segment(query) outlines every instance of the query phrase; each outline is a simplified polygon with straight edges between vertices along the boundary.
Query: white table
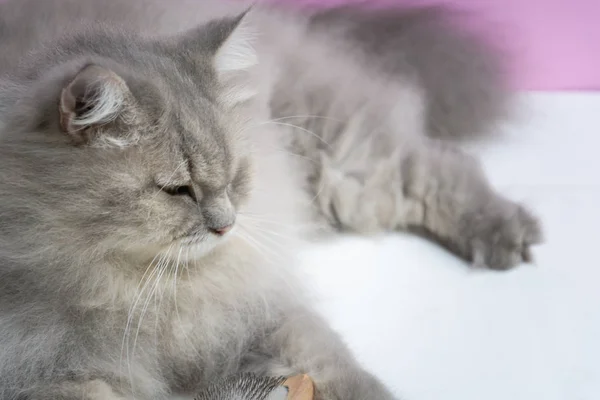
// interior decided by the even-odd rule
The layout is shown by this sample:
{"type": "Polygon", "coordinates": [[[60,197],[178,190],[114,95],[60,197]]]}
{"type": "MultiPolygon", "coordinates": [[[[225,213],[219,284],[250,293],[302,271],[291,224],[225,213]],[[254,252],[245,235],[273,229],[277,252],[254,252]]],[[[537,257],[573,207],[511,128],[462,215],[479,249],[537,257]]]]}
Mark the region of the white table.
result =
{"type": "Polygon", "coordinates": [[[505,193],[530,205],[544,221],[547,243],[535,249],[536,266],[524,266],[506,273],[471,271],[461,262],[435,246],[413,236],[399,235],[379,240],[345,238],[334,244],[320,246],[304,255],[305,268],[314,278],[315,285],[322,298],[322,311],[343,335],[362,362],[407,400],[600,400],[600,211],[600,94],[523,94],[520,121],[507,129],[505,137],[477,147],[494,184],[505,193]]]}

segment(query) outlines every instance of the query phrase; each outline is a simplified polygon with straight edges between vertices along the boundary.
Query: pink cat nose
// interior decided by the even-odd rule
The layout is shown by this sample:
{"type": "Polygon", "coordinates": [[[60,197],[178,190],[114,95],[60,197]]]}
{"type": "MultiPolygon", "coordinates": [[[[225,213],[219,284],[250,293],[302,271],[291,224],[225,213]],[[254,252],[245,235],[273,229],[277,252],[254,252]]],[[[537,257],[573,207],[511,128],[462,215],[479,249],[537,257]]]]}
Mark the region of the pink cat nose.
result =
{"type": "Polygon", "coordinates": [[[221,227],[215,228],[211,228],[211,231],[216,234],[220,236],[222,236],[229,232],[233,227],[233,224],[232,224],[221,227]]]}

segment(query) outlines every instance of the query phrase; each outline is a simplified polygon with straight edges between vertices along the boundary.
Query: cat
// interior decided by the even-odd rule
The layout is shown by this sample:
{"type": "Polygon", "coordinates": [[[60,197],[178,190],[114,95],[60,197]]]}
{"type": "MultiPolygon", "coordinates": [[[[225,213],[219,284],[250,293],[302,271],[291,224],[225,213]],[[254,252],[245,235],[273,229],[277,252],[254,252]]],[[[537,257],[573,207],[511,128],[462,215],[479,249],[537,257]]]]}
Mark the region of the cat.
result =
{"type": "Polygon", "coordinates": [[[305,9],[292,12],[273,6],[205,0],[11,0],[0,5],[0,227],[0,399],[71,400],[159,399],[196,392],[218,378],[244,373],[273,376],[307,373],[314,379],[319,400],[395,399],[394,394],[357,362],[341,339],[315,311],[294,267],[294,257],[308,239],[332,230],[369,234],[407,229],[427,235],[476,265],[505,270],[530,259],[530,247],[542,240],[538,220],[522,207],[497,193],[488,183],[477,161],[451,142],[491,131],[510,109],[510,91],[504,90],[501,55],[445,22],[444,10],[371,11],[349,7],[323,12],[305,9]]]}

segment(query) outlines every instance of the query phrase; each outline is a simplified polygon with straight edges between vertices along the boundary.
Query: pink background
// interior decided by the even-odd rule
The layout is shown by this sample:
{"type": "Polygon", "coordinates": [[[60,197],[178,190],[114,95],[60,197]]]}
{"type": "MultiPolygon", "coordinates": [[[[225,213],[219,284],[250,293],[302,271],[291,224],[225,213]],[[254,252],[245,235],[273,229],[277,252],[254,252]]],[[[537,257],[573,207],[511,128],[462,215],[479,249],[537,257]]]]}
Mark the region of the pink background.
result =
{"type": "Polygon", "coordinates": [[[323,6],[346,3],[364,3],[387,6],[435,4],[448,4],[462,10],[474,12],[465,24],[473,26],[509,50],[512,56],[514,83],[518,88],[536,90],[600,90],[600,0],[369,0],[275,0],[292,4],[312,4],[323,6]]]}
{"type": "Polygon", "coordinates": [[[481,32],[511,51],[514,83],[519,89],[544,90],[600,90],[600,0],[272,0],[292,4],[310,4],[324,6],[346,3],[367,3],[377,6],[392,6],[434,4],[449,4],[462,10],[470,11],[474,13],[465,23],[470,26],[476,26],[481,32]]]}

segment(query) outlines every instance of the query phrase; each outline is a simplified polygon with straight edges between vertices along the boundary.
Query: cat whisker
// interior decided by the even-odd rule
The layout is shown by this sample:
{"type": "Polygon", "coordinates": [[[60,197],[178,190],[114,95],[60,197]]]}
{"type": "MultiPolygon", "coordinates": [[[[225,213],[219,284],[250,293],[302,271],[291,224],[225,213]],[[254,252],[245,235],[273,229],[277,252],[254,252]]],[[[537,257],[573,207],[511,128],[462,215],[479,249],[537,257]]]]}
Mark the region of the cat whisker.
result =
{"type": "Polygon", "coordinates": [[[178,321],[180,328],[185,339],[191,344],[192,344],[184,329],[182,320],[180,315],[179,310],[177,299],[177,280],[178,276],[181,257],[181,254],[183,250],[183,247],[180,247],[176,263],[174,264],[173,289],[173,298],[176,317],[178,321]]]}
{"type": "MultiPolygon", "coordinates": [[[[170,246],[167,251],[161,259],[156,269],[158,273],[154,279],[154,283],[152,287],[150,292],[149,292],[138,319],[138,324],[132,347],[130,355],[128,352],[128,362],[130,374],[131,377],[131,359],[133,358],[137,344],[138,339],[144,317],[147,312],[151,300],[155,295],[163,276],[170,262],[169,258],[172,247],[170,246]]],[[[134,395],[135,391],[132,386],[132,394],[134,395]]],[[[131,381],[133,386],[133,379],[132,381],[131,381]]]]}
{"type": "Polygon", "coordinates": [[[253,226],[252,228],[253,234],[266,243],[263,245],[268,246],[278,251],[278,255],[283,258],[286,251],[286,245],[290,243],[298,240],[297,238],[289,235],[285,235],[274,231],[253,226]],[[281,238],[285,240],[285,243],[277,239],[281,238]]]}
{"type": "Polygon", "coordinates": [[[158,258],[162,259],[162,256],[159,252],[152,260],[146,269],[140,280],[136,289],[137,295],[135,300],[132,304],[128,312],[126,327],[125,325],[121,349],[120,364],[121,369],[123,365],[123,358],[126,345],[126,342],[128,339],[129,332],[136,308],[141,298],[144,289],[140,290],[145,281],[146,280],[151,279],[152,275],[155,273],[156,269],[152,269],[154,263],[158,258]],[[148,273],[152,270],[152,273],[148,277],[148,273]]]}
{"type": "Polygon", "coordinates": [[[269,124],[273,124],[297,129],[301,131],[309,134],[317,139],[324,144],[331,150],[333,151],[333,147],[326,141],[320,136],[314,132],[302,127],[293,124],[280,122],[268,121],[267,122],[263,122],[261,125],[269,124]]]}
{"type": "Polygon", "coordinates": [[[278,258],[284,258],[281,254],[256,240],[256,239],[252,238],[249,233],[242,225],[238,226],[241,228],[238,232],[239,237],[243,239],[246,243],[256,250],[258,253],[264,257],[268,257],[267,253],[278,258]]]}
{"type": "MultiPolygon", "coordinates": [[[[290,235],[288,235],[265,228],[252,223],[250,220],[246,222],[250,222],[252,229],[253,229],[265,234],[286,239],[294,240],[295,238],[294,236],[290,235]]],[[[281,245],[281,243],[278,243],[273,239],[276,243],[281,245]]]]}
{"type": "Polygon", "coordinates": [[[275,151],[296,157],[304,159],[311,162],[315,164],[319,164],[320,163],[316,160],[305,155],[304,155],[297,153],[292,152],[289,150],[284,148],[280,148],[275,146],[266,146],[266,147],[275,151]]]}
{"type": "Polygon", "coordinates": [[[269,252],[275,256],[279,258],[283,258],[283,245],[272,238],[268,237],[262,232],[257,230],[252,232],[252,234],[258,236],[262,239],[268,241],[268,243],[262,243],[254,237],[251,237],[247,227],[240,226],[245,230],[245,239],[253,242],[257,246],[269,252]]]}
{"type": "Polygon", "coordinates": [[[186,249],[185,266],[185,270],[187,274],[188,278],[188,281],[191,285],[192,281],[189,265],[189,258],[191,249],[188,246],[186,249]]]}
{"type": "Polygon", "coordinates": [[[292,116],[288,116],[272,119],[266,122],[274,122],[283,120],[296,118],[299,119],[320,119],[329,120],[342,123],[345,122],[339,119],[326,116],[316,115],[294,115],[292,116]]]}
{"type": "MultiPolygon", "coordinates": [[[[125,346],[125,355],[128,372],[131,380],[132,374],[131,363],[130,340],[131,330],[133,319],[135,315],[137,309],[137,305],[140,301],[149,283],[156,273],[156,268],[154,268],[152,272],[146,279],[143,287],[138,292],[134,303],[130,309],[126,326],[123,339],[125,346]]],[[[162,256],[157,265],[158,267],[162,261],[162,256]]],[[[123,365],[123,361],[121,359],[121,369],[123,365]]]]}
{"type": "Polygon", "coordinates": [[[186,249],[186,254],[184,260],[181,259],[181,255],[185,247],[180,247],[180,249],[177,260],[176,264],[174,265],[173,290],[173,299],[176,317],[182,334],[185,340],[189,343],[190,347],[196,354],[200,354],[196,348],[193,341],[186,332],[183,323],[179,309],[178,303],[177,288],[177,279],[179,278],[180,268],[181,266],[181,271],[185,269],[188,275],[188,279],[187,284],[191,283],[191,277],[189,271],[189,255],[190,249],[188,246],[186,249]]]}
{"type": "Polygon", "coordinates": [[[309,227],[313,225],[309,223],[301,224],[294,223],[294,224],[277,221],[273,220],[272,217],[266,218],[264,214],[256,214],[250,213],[243,211],[238,211],[238,215],[242,217],[244,221],[247,220],[253,222],[261,223],[265,223],[271,226],[276,226],[288,228],[295,230],[299,227],[309,227]]]}

